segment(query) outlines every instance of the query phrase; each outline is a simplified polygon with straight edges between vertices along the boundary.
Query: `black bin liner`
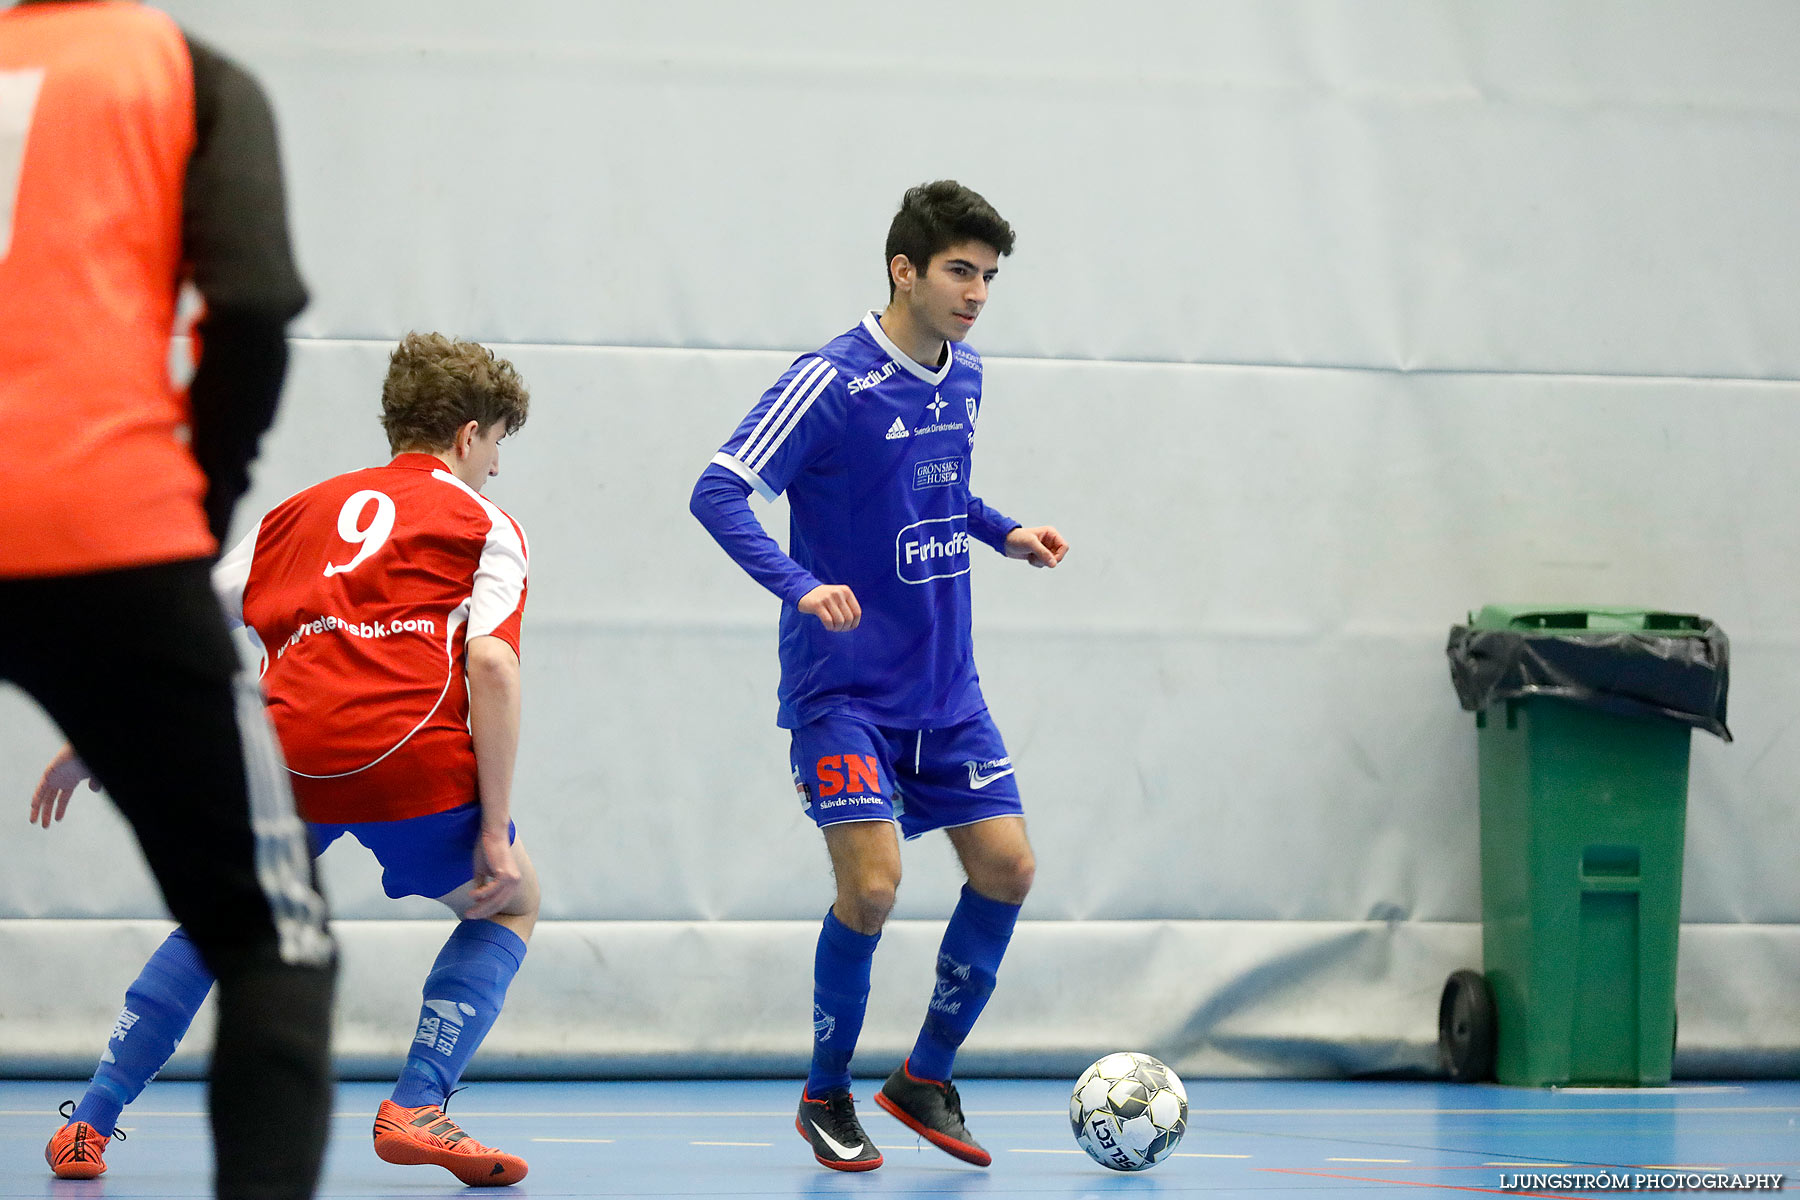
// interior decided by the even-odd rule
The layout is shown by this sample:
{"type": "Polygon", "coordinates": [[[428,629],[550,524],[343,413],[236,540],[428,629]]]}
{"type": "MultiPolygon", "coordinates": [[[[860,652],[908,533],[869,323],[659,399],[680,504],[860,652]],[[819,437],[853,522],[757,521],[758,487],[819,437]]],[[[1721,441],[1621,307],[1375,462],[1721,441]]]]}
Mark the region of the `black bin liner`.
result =
{"type": "Polygon", "coordinates": [[[1733,740],[1725,721],[1729,678],[1729,642],[1724,632],[1710,619],[1649,613],[1643,631],[1591,630],[1580,628],[1582,613],[1547,613],[1530,618],[1539,628],[1484,628],[1482,621],[1452,627],[1446,648],[1452,678],[1462,709],[1475,712],[1506,699],[1549,696],[1621,714],[1664,717],[1733,740]],[[1659,621],[1669,633],[1657,631],[1659,621]]]}

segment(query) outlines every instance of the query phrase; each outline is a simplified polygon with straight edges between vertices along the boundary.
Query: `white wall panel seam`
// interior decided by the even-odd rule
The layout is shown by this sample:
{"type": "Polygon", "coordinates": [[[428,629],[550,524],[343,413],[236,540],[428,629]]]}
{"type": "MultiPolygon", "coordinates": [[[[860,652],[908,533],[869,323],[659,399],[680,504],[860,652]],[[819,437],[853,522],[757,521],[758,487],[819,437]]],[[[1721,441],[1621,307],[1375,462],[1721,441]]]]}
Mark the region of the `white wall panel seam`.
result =
{"type": "MultiPolygon", "coordinates": [[[[1584,380],[1787,385],[1800,382],[1800,376],[1707,374],[1668,374],[1629,372],[1539,370],[1489,367],[1407,367],[1324,362],[1298,363],[1263,360],[1209,360],[983,354],[983,363],[990,366],[1013,364],[1064,364],[1075,367],[1124,367],[1292,371],[1366,374],[1424,379],[1436,376],[1451,378],[1483,377],[1578,381],[1584,380]]],[[[579,342],[490,340],[463,330],[457,336],[474,340],[495,351],[592,351],[605,353],[718,355],[759,354],[803,355],[818,347],[653,345],[579,342]]],[[[290,346],[390,347],[398,340],[374,337],[290,337],[290,346]]]]}

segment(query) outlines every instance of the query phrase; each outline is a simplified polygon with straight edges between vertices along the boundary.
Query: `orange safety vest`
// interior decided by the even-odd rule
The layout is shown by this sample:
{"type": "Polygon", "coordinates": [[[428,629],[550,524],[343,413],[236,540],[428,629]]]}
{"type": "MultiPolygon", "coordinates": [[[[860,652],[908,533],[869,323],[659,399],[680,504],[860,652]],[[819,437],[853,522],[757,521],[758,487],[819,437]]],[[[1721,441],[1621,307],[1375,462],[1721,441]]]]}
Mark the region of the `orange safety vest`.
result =
{"type": "Polygon", "coordinates": [[[128,2],[94,1],[18,7],[0,13],[0,441],[7,447],[0,498],[0,578],[75,574],[204,556],[216,550],[201,506],[207,482],[185,443],[190,412],[185,393],[172,382],[168,365],[182,263],[183,188],[196,136],[192,62],[185,36],[166,14],[128,2]]]}

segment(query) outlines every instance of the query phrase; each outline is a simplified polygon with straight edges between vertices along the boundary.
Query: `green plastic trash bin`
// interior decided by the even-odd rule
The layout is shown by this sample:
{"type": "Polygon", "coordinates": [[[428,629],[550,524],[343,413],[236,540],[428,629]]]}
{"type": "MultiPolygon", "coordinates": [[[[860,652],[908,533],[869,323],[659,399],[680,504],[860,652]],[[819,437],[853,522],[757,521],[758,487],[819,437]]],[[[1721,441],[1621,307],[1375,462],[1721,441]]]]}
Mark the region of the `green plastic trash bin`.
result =
{"type": "Polygon", "coordinates": [[[1477,715],[1484,973],[1457,972],[1445,988],[1440,1009],[1440,1045],[1452,1076],[1521,1085],[1635,1085],[1667,1083],[1671,1074],[1676,1020],[1674,1007],[1690,737],[1696,726],[1730,738],[1724,723],[1729,644],[1714,624],[1696,616],[1630,610],[1488,606],[1452,632],[1449,651],[1460,698],[1477,715]]]}

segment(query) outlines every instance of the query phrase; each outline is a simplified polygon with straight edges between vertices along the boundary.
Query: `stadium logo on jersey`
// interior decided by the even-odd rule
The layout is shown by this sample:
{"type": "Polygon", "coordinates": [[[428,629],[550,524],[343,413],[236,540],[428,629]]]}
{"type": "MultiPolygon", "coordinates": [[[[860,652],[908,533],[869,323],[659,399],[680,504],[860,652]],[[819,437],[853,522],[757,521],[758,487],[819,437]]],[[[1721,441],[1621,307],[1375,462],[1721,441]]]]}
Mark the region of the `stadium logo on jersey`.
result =
{"type": "Polygon", "coordinates": [[[848,394],[855,394],[863,390],[875,387],[893,375],[898,368],[898,364],[891,360],[880,370],[871,370],[862,376],[851,379],[847,385],[848,394]]]}
{"type": "Polygon", "coordinates": [[[923,490],[931,488],[947,486],[957,483],[962,478],[962,458],[956,457],[921,461],[915,464],[914,490],[923,490]]]}
{"type": "Polygon", "coordinates": [[[886,440],[897,440],[906,438],[910,436],[909,432],[900,418],[896,417],[885,435],[886,440]]]}
{"type": "Polygon", "coordinates": [[[930,519],[907,526],[900,531],[896,540],[896,568],[899,579],[909,584],[922,584],[935,579],[950,578],[966,574],[970,571],[969,538],[966,528],[966,514],[951,517],[930,519]]]}

